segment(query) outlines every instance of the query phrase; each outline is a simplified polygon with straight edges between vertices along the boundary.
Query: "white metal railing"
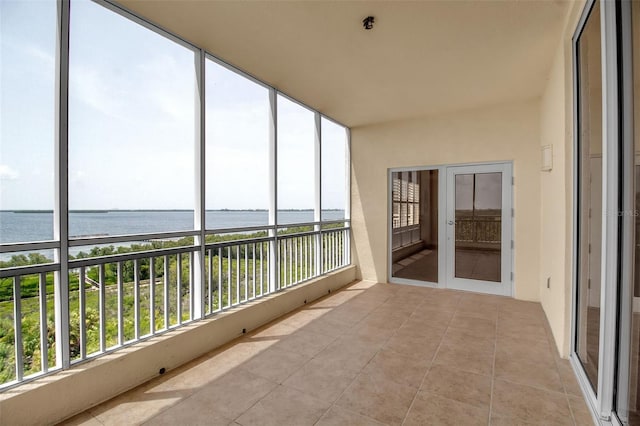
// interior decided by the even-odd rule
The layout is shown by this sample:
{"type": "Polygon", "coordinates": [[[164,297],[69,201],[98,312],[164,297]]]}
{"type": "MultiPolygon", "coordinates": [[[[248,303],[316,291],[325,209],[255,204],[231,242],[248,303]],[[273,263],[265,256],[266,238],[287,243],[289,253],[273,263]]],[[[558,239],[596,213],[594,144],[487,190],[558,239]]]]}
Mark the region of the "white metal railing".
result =
{"type": "MultiPolygon", "coordinates": [[[[244,228],[205,232],[210,235],[233,232],[244,232],[230,237],[239,239],[146,250],[101,256],[77,258],[68,261],[67,295],[60,294],[61,264],[53,263],[0,269],[0,279],[4,288],[11,287],[11,297],[0,304],[0,390],[66,367],[59,358],[59,346],[67,346],[70,366],[227,309],[301,283],[346,266],[350,263],[350,231],[348,219],[330,222],[284,225],[278,227],[244,228]],[[57,312],[58,306],[68,306],[68,312],[57,312]],[[24,297],[27,288],[31,297],[24,297]],[[61,297],[68,303],[58,303],[61,297]]],[[[68,242],[70,247],[192,236],[197,236],[197,231],[96,238],[77,238],[68,242]]],[[[32,248],[29,244],[0,244],[0,252],[7,253],[19,246],[21,250],[32,248]]],[[[39,248],[57,248],[48,243],[34,243],[39,248]]]]}

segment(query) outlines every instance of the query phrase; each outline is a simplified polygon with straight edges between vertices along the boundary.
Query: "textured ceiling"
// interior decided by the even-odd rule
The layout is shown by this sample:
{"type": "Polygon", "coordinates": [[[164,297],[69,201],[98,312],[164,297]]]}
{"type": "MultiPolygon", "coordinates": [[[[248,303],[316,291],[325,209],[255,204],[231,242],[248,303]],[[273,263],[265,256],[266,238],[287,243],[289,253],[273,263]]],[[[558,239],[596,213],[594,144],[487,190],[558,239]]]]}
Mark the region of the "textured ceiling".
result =
{"type": "Polygon", "coordinates": [[[555,51],[561,38],[568,2],[547,0],[473,1],[285,1],[120,0],[120,4],[261,79],[350,127],[534,98],[542,93],[555,51]],[[368,15],[376,16],[374,29],[364,31],[361,20],[368,15]]]}

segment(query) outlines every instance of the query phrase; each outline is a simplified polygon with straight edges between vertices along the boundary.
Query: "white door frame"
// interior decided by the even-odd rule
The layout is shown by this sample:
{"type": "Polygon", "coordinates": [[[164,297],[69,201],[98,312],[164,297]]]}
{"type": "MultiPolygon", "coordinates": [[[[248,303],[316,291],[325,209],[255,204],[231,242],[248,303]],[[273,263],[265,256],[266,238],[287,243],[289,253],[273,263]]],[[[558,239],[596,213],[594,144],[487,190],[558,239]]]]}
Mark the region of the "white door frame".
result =
{"type": "Polygon", "coordinates": [[[513,296],[512,263],[512,217],[513,213],[512,192],[512,163],[503,163],[482,164],[447,167],[446,182],[446,212],[441,223],[445,230],[446,238],[446,244],[444,252],[446,259],[446,282],[448,288],[507,296],[513,296]],[[493,282],[455,277],[455,176],[461,174],[480,174],[483,173],[502,173],[501,238],[501,282],[493,282]]]}
{"type": "MultiPolygon", "coordinates": [[[[513,203],[513,163],[509,161],[499,161],[498,162],[472,163],[392,168],[388,169],[387,218],[388,216],[387,239],[387,279],[389,283],[414,285],[427,287],[444,288],[458,288],[458,286],[452,286],[447,277],[448,266],[447,255],[447,169],[467,167],[485,171],[485,167],[494,167],[496,171],[503,172],[503,184],[502,188],[503,208],[502,237],[503,241],[502,260],[502,283],[490,283],[496,286],[503,286],[500,291],[486,291],[481,287],[467,290],[509,296],[513,296],[513,261],[514,257],[512,209],[513,203]],[[417,171],[426,171],[429,170],[438,170],[438,283],[410,279],[393,277],[392,246],[393,229],[392,224],[392,178],[394,172],[417,171]],[[508,206],[505,210],[504,206],[508,206]]],[[[467,280],[475,284],[485,282],[473,280],[467,280]]]]}

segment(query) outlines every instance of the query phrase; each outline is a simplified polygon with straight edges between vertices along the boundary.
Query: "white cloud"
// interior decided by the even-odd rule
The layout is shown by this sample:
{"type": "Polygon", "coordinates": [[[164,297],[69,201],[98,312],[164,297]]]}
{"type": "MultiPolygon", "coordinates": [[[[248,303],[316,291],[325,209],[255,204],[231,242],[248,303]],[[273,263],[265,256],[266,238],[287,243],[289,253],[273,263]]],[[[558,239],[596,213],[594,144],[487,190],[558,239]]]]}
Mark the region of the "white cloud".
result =
{"type": "Polygon", "coordinates": [[[0,164],[0,180],[14,180],[18,179],[19,175],[19,173],[15,170],[8,166],[9,165],[0,164]]]}

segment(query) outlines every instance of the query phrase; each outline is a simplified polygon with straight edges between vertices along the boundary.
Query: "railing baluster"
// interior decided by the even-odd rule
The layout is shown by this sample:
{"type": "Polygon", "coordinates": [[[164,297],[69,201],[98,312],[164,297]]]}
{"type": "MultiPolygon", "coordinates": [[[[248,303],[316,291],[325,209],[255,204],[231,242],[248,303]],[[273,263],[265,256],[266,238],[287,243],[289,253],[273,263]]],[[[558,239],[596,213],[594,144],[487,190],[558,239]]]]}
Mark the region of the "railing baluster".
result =
{"type": "Polygon", "coordinates": [[[289,256],[289,279],[288,284],[291,285],[293,284],[293,266],[295,259],[293,255],[293,238],[288,238],[289,256]]]}
{"type": "Polygon", "coordinates": [[[79,334],[78,338],[79,340],[80,358],[82,359],[86,358],[87,343],[86,336],[86,297],[85,282],[86,272],[84,267],[81,267],[79,273],[79,289],[78,287],[79,295],[79,334]]]}
{"type": "Polygon", "coordinates": [[[176,264],[176,322],[178,325],[182,323],[182,296],[181,292],[182,278],[182,258],[181,253],[177,253],[176,256],[177,259],[176,264]]]}
{"type": "Polygon", "coordinates": [[[239,245],[237,246],[236,247],[236,303],[240,303],[241,302],[240,291],[241,286],[240,267],[240,245],[239,245]]]}
{"type": "Polygon", "coordinates": [[[105,299],[106,295],[105,282],[105,276],[104,265],[102,262],[99,266],[99,330],[100,352],[104,352],[106,349],[106,317],[105,319],[106,311],[106,306],[105,299]]]}
{"type": "Polygon", "coordinates": [[[139,268],[139,263],[138,259],[134,259],[134,322],[134,337],[137,341],[140,336],[140,303],[141,305],[140,296],[140,291],[139,268]]]}
{"type": "Polygon", "coordinates": [[[208,254],[208,271],[207,275],[208,289],[208,312],[210,315],[213,311],[213,252],[210,248],[207,252],[208,254]]]}
{"type": "Polygon", "coordinates": [[[150,334],[155,334],[155,259],[153,256],[149,258],[149,313],[150,325],[149,330],[150,334]]]}
{"type": "Polygon", "coordinates": [[[252,298],[256,298],[256,245],[257,244],[253,243],[252,248],[252,298]]]}
{"type": "Polygon", "coordinates": [[[295,270],[294,274],[296,284],[298,281],[298,268],[299,264],[298,251],[298,241],[300,240],[296,236],[293,240],[294,245],[295,259],[295,270]]]}
{"type": "Polygon", "coordinates": [[[264,271],[263,264],[264,266],[263,257],[263,251],[264,243],[260,243],[260,276],[259,280],[260,284],[260,296],[262,296],[263,292],[263,277],[264,271]]]}
{"type": "Polygon", "coordinates": [[[125,340],[124,335],[124,312],[123,305],[124,291],[123,274],[122,261],[117,262],[117,305],[118,327],[118,344],[123,345],[125,340]]]}
{"type": "Polygon", "coordinates": [[[249,266],[248,261],[248,246],[246,243],[244,246],[245,255],[244,258],[244,267],[245,271],[244,278],[244,300],[247,301],[248,299],[248,270],[249,266]]]}
{"type": "Polygon", "coordinates": [[[14,342],[15,364],[15,376],[17,381],[22,381],[24,373],[23,346],[22,327],[21,292],[21,276],[13,277],[14,312],[14,342]]]}
{"type": "Polygon", "coordinates": [[[40,342],[41,364],[41,371],[45,374],[48,370],[48,331],[47,308],[46,279],[46,273],[39,273],[39,304],[40,326],[40,342]]]}
{"type": "Polygon", "coordinates": [[[164,287],[163,290],[163,300],[164,308],[163,306],[164,324],[164,328],[165,330],[169,328],[170,323],[169,288],[169,279],[170,275],[169,260],[169,256],[165,254],[163,265],[164,272],[163,283],[164,287]]]}
{"type": "Polygon", "coordinates": [[[194,266],[193,268],[194,262],[194,252],[190,251],[188,255],[189,282],[189,320],[194,320],[194,309],[195,305],[194,294],[194,266]]]}
{"type": "Polygon", "coordinates": [[[221,310],[223,308],[222,291],[222,248],[218,248],[218,310],[221,310]]]}
{"type": "Polygon", "coordinates": [[[227,270],[228,268],[227,275],[227,307],[228,307],[232,306],[233,302],[232,300],[233,296],[232,287],[231,280],[232,282],[232,272],[231,251],[231,247],[230,245],[227,249],[227,270]]]}

